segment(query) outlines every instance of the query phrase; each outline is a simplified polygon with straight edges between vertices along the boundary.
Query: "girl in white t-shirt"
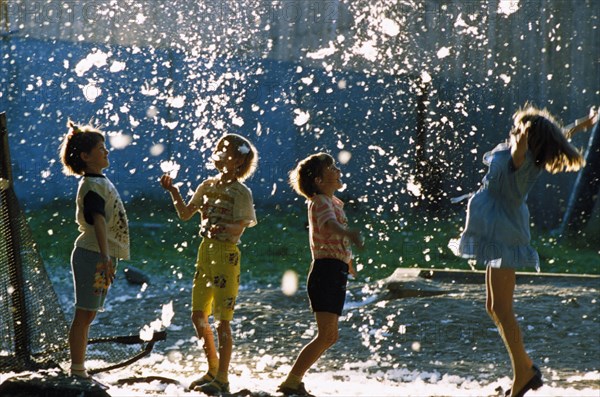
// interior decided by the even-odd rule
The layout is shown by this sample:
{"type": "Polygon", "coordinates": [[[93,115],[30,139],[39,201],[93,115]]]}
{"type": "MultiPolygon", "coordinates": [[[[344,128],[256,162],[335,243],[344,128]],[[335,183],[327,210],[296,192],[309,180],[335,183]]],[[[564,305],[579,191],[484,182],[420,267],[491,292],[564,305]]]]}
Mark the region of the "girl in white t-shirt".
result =
{"type": "Polygon", "coordinates": [[[102,311],[108,290],[115,277],[117,259],[129,259],[129,240],[128,221],[123,204],[115,187],[101,172],[109,166],[108,151],[105,146],[105,138],[101,131],[91,126],[81,126],[69,121],[67,133],[63,139],[60,150],[60,158],[63,165],[63,172],[67,175],[82,176],[79,183],[76,202],[76,220],[80,234],[76,239],[71,261],[75,293],[75,315],[69,331],[69,342],[71,358],[71,375],[89,378],[85,366],[85,358],[89,328],[98,311],[102,311]]]}
{"type": "Polygon", "coordinates": [[[169,175],[163,175],[160,182],[163,188],[170,192],[175,208],[180,219],[187,221],[197,213],[201,215],[200,234],[203,238],[199,249],[192,292],[192,320],[199,338],[204,340],[204,348],[208,362],[208,372],[190,384],[189,388],[211,395],[229,392],[228,373],[232,350],[232,336],[230,322],[233,318],[240,280],[240,264],[241,254],[237,245],[245,229],[257,224],[253,203],[252,193],[243,181],[252,175],[257,165],[257,152],[253,145],[245,138],[235,134],[226,134],[217,143],[211,158],[220,174],[202,181],[189,203],[185,203],[178,189],[169,175]],[[214,338],[208,319],[211,313],[219,323],[217,329],[219,345],[218,356],[214,338]]]}

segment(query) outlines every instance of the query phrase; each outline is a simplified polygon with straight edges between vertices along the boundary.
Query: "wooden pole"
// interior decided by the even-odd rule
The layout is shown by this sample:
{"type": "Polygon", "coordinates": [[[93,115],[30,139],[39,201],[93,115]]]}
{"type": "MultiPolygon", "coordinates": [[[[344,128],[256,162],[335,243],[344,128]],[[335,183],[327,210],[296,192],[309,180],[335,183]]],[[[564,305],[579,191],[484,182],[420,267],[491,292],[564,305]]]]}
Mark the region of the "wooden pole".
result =
{"type": "Polygon", "coordinates": [[[8,33],[10,24],[9,23],[8,4],[8,0],[0,0],[0,22],[3,26],[6,33],[8,33]]]}

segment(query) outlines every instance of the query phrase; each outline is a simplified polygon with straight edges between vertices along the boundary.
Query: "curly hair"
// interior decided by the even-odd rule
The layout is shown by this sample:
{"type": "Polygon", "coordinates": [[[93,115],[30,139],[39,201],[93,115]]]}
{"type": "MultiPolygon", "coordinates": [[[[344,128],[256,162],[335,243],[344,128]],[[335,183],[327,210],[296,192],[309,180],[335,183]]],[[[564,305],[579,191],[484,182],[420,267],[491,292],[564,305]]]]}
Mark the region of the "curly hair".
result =
{"type": "Polygon", "coordinates": [[[289,183],[294,190],[300,195],[309,199],[320,193],[316,184],[315,179],[323,176],[323,171],[335,162],[333,158],[329,154],[323,153],[316,153],[300,161],[296,167],[289,172],[289,183]]]}
{"type": "Polygon", "coordinates": [[[100,142],[105,142],[104,134],[98,129],[90,125],[79,125],[70,120],[67,123],[68,131],[65,135],[59,149],[60,153],[60,159],[63,166],[63,173],[67,175],[83,175],[86,167],[86,163],[81,157],[81,153],[88,153],[100,142]]]}

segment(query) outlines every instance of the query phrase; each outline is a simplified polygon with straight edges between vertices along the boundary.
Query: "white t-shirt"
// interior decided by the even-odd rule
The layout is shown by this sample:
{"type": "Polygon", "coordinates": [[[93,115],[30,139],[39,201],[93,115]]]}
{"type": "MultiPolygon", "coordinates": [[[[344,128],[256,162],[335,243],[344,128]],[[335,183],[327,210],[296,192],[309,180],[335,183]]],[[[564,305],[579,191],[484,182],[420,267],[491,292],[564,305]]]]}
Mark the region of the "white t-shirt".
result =
{"type": "Polygon", "coordinates": [[[85,175],[79,183],[76,202],[77,206],[76,213],[76,220],[80,234],[75,242],[75,246],[93,251],[100,252],[93,223],[93,213],[99,213],[105,216],[109,255],[121,259],[129,259],[130,255],[128,221],[124,206],[116,189],[109,179],[102,175],[85,175]]]}
{"type": "Polygon", "coordinates": [[[251,190],[241,182],[237,181],[227,185],[217,185],[217,178],[209,178],[200,184],[196,190],[190,202],[198,207],[198,211],[201,215],[200,235],[204,237],[215,239],[222,241],[228,241],[237,244],[240,242],[241,235],[231,235],[223,231],[215,233],[210,232],[211,226],[221,223],[237,223],[241,221],[249,221],[248,227],[255,226],[257,223],[251,190]]]}

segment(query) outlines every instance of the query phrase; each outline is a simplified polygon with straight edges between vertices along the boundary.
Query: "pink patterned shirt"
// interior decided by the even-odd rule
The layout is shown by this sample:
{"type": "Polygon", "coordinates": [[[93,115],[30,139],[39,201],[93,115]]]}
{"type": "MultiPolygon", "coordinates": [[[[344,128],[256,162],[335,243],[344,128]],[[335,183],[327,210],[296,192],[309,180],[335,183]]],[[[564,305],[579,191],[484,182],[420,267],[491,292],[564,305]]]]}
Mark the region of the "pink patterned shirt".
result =
{"type": "Polygon", "coordinates": [[[349,239],[338,234],[334,234],[327,231],[325,227],[326,222],[333,219],[347,228],[347,219],[343,209],[344,203],[338,198],[334,196],[331,198],[325,195],[319,194],[309,200],[308,207],[309,229],[309,235],[310,247],[313,259],[318,259],[331,258],[338,259],[347,264],[351,264],[352,256],[351,245],[349,239]]]}

